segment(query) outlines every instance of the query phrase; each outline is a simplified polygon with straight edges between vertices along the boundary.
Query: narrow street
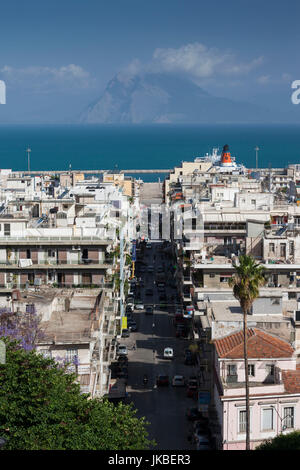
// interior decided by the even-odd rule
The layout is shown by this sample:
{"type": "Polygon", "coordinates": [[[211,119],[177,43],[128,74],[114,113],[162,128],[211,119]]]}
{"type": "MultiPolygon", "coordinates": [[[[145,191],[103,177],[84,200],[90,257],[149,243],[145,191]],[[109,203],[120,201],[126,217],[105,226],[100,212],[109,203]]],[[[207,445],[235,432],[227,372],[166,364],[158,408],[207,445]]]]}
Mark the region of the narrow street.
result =
{"type": "MultiPolygon", "coordinates": [[[[129,348],[128,383],[127,390],[129,395],[128,399],[133,402],[138,411],[138,416],[144,416],[151,424],[149,428],[150,437],[156,440],[158,450],[187,450],[196,448],[187,439],[192,424],[186,418],[186,408],[198,406],[195,399],[186,397],[187,387],[172,387],[172,380],[175,375],[182,375],[187,379],[191,376],[196,375],[196,370],[194,366],[184,365],[184,351],[191,342],[186,339],[176,338],[173,322],[174,314],[167,311],[159,309],[159,295],[155,282],[155,274],[159,266],[164,265],[166,277],[171,261],[164,258],[158,250],[159,243],[154,242],[151,249],[146,249],[144,257],[146,272],[137,275],[144,280],[144,285],[141,289],[141,300],[144,305],[156,305],[153,314],[146,314],[144,310],[136,310],[133,315],[137,323],[138,331],[131,333],[129,338],[122,339],[122,344],[126,344],[129,348]],[[156,376],[162,374],[169,376],[170,386],[156,386],[156,376]],[[163,352],[166,347],[173,347],[174,359],[163,359],[163,352]],[[144,387],[143,382],[144,373],[148,375],[148,384],[144,387]],[[146,295],[146,289],[153,288],[153,296],[146,295]],[[153,272],[147,272],[147,266],[154,266],[153,272]],[[134,344],[137,349],[131,349],[134,344]]],[[[166,291],[167,303],[171,303],[171,296],[177,293],[175,289],[166,284],[166,291]]]]}

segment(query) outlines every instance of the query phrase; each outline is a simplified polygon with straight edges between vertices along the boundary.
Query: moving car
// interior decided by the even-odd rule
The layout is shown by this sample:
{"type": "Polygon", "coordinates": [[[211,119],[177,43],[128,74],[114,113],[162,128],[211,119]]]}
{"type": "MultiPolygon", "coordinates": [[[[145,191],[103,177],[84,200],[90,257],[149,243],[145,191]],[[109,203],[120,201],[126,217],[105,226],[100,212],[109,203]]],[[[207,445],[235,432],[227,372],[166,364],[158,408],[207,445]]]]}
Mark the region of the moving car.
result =
{"type": "Polygon", "coordinates": [[[177,386],[182,387],[180,386],[185,386],[185,381],[184,376],[180,375],[175,375],[172,380],[172,386],[177,386]]]}
{"type": "Polygon", "coordinates": [[[169,384],[169,377],[165,375],[158,375],[156,379],[156,385],[159,386],[168,386],[169,384]]]}
{"type": "Polygon", "coordinates": [[[147,315],[149,314],[153,314],[154,308],[153,310],[153,306],[146,306],[146,309],[145,310],[147,315]]]}
{"type": "Polygon", "coordinates": [[[171,359],[173,359],[174,355],[173,349],[170,347],[168,347],[164,349],[164,358],[171,359]]]}
{"type": "Polygon", "coordinates": [[[117,355],[126,355],[126,356],[128,355],[128,351],[126,346],[124,345],[119,345],[117,348],[117,355]]]}

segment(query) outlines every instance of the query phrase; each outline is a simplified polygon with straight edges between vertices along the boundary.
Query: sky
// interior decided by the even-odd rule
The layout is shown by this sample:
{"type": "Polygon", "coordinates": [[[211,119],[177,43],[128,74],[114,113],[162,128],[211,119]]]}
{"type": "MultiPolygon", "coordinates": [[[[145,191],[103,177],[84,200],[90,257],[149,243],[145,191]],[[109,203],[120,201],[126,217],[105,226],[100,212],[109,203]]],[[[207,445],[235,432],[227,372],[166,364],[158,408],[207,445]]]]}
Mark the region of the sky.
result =
{"type": "Polygon", "coordinates": [[[1,4],[0,31],[0,79],[6,82],[6,105],[0,105],[0,122],[21,121],[62,122],[74,119],[92,102],[100,96],[110,79],[118,73],[142,73],[146,71],[165,71],[184,75],[214,95],[268,105],[279,111],[293,108],[293,112],[300,113],[290,101],[292,80],[300,79],[299,55],[300,33],[299,21],[300,3],[296,0],[250,0],[212,0],[208,1],[196,0],[58,0],[11,0],[1,4]]]}

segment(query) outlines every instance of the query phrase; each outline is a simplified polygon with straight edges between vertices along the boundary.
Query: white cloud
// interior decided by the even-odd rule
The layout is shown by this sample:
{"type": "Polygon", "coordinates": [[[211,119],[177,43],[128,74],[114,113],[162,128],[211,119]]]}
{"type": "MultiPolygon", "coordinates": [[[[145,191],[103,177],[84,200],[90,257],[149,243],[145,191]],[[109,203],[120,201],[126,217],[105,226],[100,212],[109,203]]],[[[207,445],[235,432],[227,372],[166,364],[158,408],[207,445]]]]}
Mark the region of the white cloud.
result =
{"type": "Polygon", "coordinates": [[[247,74],[254,69],[262,64],[264,58],[258,57],[248,63],[239,63],[233,53],[229,52],[223,52],[215,48],[209,48],[198,42],[185,45],[177,49],[171,48],[159,48],[154,51],[153,56],[153,64],[154,69],[163,71],[184,73],[190,75],[191,78],[202,79],[223,75],[234,76],[247,74]]]}
{"type": "Polygon", "coordinates": [[[258,83],[263,85],[268,84],[280,85],[284,83],[288,83],[291,82],[292,78],[292,76],[288,73],[283,73],[279,76],[278,76],[273,77],[269,75],[263,75],[257,78],[257,80],[256,80],[258,83]]]}
{"type": "Polygon", "coordinates": [[[85,71],[82,67],[74,64],[59,67],[59,68],[43,66],[30,66],[23,68],[15,68],[5,64],[0,70],[0,77],[10,86],[20,86],[27,90],[31,89],[37,92],[49,92],[54,90],[59,91],[82,89],[92,87],[95,81],[90,76],[89,72],[85,71]]]}

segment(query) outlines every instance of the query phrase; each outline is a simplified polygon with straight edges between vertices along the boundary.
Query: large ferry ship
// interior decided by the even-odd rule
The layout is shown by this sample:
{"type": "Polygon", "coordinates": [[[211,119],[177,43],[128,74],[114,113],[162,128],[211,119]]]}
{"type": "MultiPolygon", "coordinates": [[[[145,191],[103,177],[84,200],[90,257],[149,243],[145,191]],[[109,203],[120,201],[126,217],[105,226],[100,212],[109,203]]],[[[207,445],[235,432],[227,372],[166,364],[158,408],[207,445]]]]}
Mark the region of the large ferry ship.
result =
{"type": "Polygon", "coordinates": [[[219,148],[213,148],[211,155],[207,153],[204,157],[198,157],[193,160],[196,162],[211,162],[212,166],[214,166],[218,172],[222,173],[241,174],[246,174],[247,170],[245,166],[241,164],[236,164],[235,157],[231,156],[229,149],[229,145],[225,144],[222,151],[223,152],[219,153],[219,148]]]}

